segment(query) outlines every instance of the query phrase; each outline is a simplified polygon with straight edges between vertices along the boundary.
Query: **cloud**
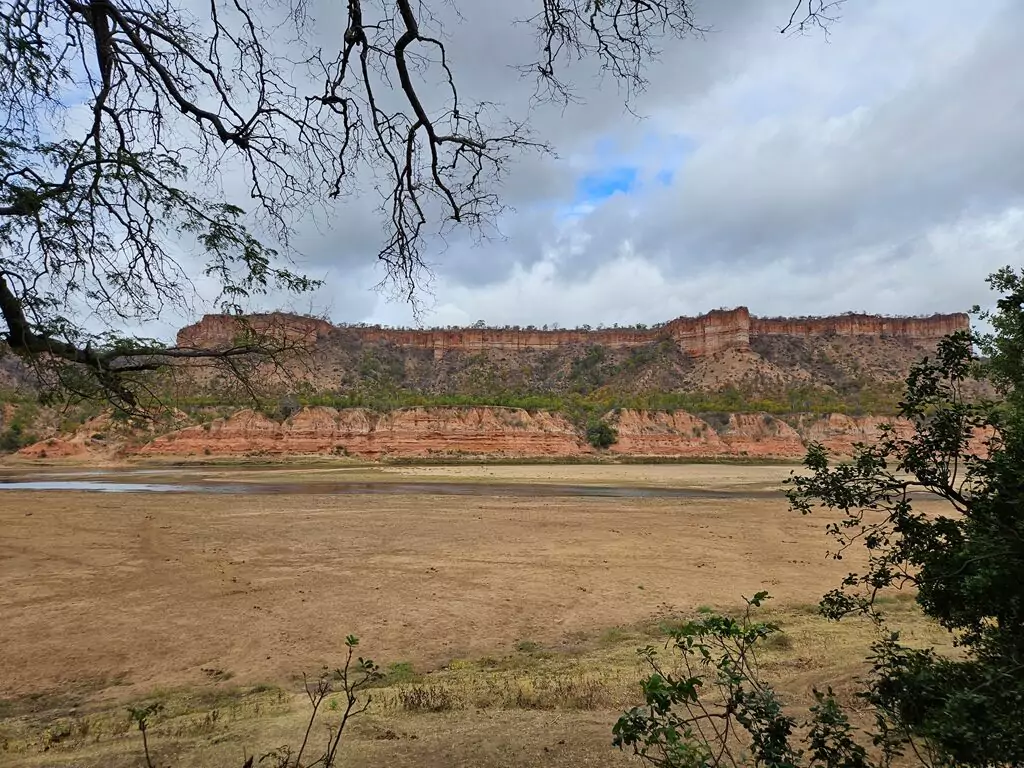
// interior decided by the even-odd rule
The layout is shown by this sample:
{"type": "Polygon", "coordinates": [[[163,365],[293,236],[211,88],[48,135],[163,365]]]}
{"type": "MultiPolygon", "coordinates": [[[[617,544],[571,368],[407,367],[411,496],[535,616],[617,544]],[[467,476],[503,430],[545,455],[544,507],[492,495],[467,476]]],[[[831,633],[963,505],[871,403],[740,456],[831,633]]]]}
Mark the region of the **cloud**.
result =
{"type": "MultiPolygon", "coordinates": [[[[756,313],[786,314],[863,309],[891,313],[963,310],[985,297],[984,275],[1002,264],[1019,262],[1019,238],[1024,169],[1009,158],[1024,156],[1024,84],[1012,75],[1024,65],[1024,54],[1013,35],[1024,19],[1024,7],[1014,3],[980,3],[968,19],[955,4],[910,3],[851,3],[847,23],[836,29],[831,40],[770,40],[760,33],[728,38],[724,31],[715,43],[730,46],[725,58],[746,57],[746,66],[686,99],[674,100],[670,90],[648,93],[646,103],[654,115],[645,127],[646,143],[656,146],[686,137],[686,147],[668,168],[656,151],[637,163],[639,135],[633,123],[590,140],[605,149],[604,171],[576,161],[578,190],[569,232],[557,220],[545,231],[529,233],[531,254],[539,240],[547,255],[495,280],[486,293],[486,308],[510,307],[521,316],[501,322],[540,322],[561,317],[588,323],[664,319],[679,311],[699,312],[720,305],[749,304],[756,313]],[[648,304],[630,302],[628,286],[637,286],[638,296],[664,295],[664,286],[673,286],[654,317],[648,304]],[[643,167],[669,184],[639,185],[633,169],[643,167]]],[[[474,292],[461,290],[458,272],[445,273],[447,306],[475,307],[474,292]]]]}
{"type": "MultiPolygon", "coordinates": [[[[984,276],[1005,263],[1019,263],[1024,233],[1024,89],[1024,51],[1014,36],[1024,22],[1024,5],[1014,0],[979,0],[968,7],[952,0],[849,0],[830,35],[779,36],[792,0],[741,0],[697,5],[698,20],[714,28],[705,38],[666,42],[660,61],[649,70],[650,87],[625,111],[622,92],[585,61],[570,70],[584,104],[544,109],[532,105],[533,83],[508,67],[537,55],[531,30],[512,21],[527,14],[529,4],[460,0],[461,21],[440,1],[435,6],[448,37],[450,58],[463,98],[491,100],[514,119],[529,115],[537,136],[552,143],[556,156],[528,152],[516,158],[500,189],[509,208],[496,223],[501,236],[482,243],[462,230],[428,245],[435,279],[426,297],[425,323],[600,324],[650,322],[746,303],[757,314],[799,315],[860,309],[894,314],[961,310],[988,299],[984,276]]],[[[383,275],[373,264],[382,233],[370,187],[299,226],[300,266],[328,283],[313,299],[337,320],[413,323],[408,305],[388,301],[371,290],[383,275]]],[[[326,15],[317,28],[324,45],[337,44],[337,19],[326,15]]],[[[424,78],[425,93],[442,85],[424,78]]]]}
{"type": "MultiPolygon", "coordinates": [[[[1024,244],[1024,208],[1015,208],[993,217],[967,218],[931,229],[894,253],[886,247],[870,246],[847,253],[847,258],[816,271],[801,269],[795,259],[781,258],[752,265],[739,274],[727,263],[713,263],[687,273],[673,271],[627,248],[605,260],[585,276],[567,275],[561,270],[555,253],[527,268],[516,266],[508,279],[482,287],[448,284],[438,291],[430,325],[460,325],[482,319],[493,324],[558,324],[562,326],[652,323],[743,303],[762,316],[839,313],[850,310],[886,314],[924,314],[965,311],[975,304],[989,305],[992,297],[980,276],[1018,260],[1024,244]],[[941,282],[927,280],[928,274],[943,274],[941,282]]],[[[411,321],[403,305],[380,301],[370,317],[377,322],[402,325],[411,321]]]]}

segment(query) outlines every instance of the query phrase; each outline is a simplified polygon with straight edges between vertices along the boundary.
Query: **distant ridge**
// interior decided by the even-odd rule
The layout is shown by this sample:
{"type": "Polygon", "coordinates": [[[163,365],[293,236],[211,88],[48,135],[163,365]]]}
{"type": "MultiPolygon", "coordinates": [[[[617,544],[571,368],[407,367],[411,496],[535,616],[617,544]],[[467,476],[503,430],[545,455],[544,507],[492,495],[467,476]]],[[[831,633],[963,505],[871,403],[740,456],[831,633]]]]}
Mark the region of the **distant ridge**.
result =
{"type": "Polygon", "coordinates": [[[377,326],[335,326],[321,319],[280,312],[242,316],[226,315],[207,315],[199,322],[181,329],[177,335],[178,346],[213,348],[231,345],[241,329],[247,327],[260,332],[280,332],[290,339],[314,343],[320,339],[341,336],[366,342],[381,342],[407,348],[430,349],[437,358],[453,350],[475,353],[491,350],[519,351],[553,349],[565,346],[585,344],[620,349],[644,346],[670,339],[691,357],[699,358],[727,349],[746,351],[751,348],[751,338],[761,336],[791,336],[795,337],[846,336],[888,337],[924,342],[933,342],[954,331],[970,329],[969,318],[965,313],[937,314],[926,317],[893,317],[851,313],[827,317],[763,318],[752,316],[746,306],[729,310],[715,310],[696,317],[681,317],[647,328],[556,329],[471,327],[455,329],[396,329],[377,326]]]}

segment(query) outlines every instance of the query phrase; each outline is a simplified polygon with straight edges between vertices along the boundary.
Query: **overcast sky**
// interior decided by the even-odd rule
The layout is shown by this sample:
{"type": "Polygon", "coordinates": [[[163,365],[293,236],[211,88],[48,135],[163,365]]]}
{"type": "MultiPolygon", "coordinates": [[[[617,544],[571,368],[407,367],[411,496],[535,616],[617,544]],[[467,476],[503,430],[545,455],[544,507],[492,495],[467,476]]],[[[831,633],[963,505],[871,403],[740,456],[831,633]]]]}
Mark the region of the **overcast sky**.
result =
{"type": "MultiPolygon", "coordinates": [[[[1018,0],[848,0],[830,35],[780,36],[793,0],[706,0],[696,5],[698,21],[714,29],[704,38],[672,42],[649,72],[650,87],[633,105],[641,120],[625,111],[617,88],[581,75],[577,92],[587,103],[566,110],[548,109],[533,114],[533,127],[557,149],[558,157],[523,157],[503,187],[512,210],[499,222],[506,239],[481,244],[457,235],[428,249],[436,274],[422,319],[423,324],[633,324],[746,304],[756,315],[803,315],[861,311],[900,314],[964,311],[991,298],[983,278],[1003,264],[1020,264],[1024,232],[1024,50],[1017,33],[1024,28],[1024,4],[1018,0]]],[[[382,274],[373,266],[380,235],[366,198],[346,200],[331,217],[330,227],[302,227],[300,268],[327,281],[325,290],[287,305],[297,311],[327,312],[336,321],[415,325],[410,306],[373,291],[382,274]]],[[[449,56],[465,97],[498,100],[512,117],[525,114],[531,89],[506,66],[532,60],[530,31],[509,24],[528,4],[496,0],[458,0],[465,19],[448,25],[449,56]]]]}

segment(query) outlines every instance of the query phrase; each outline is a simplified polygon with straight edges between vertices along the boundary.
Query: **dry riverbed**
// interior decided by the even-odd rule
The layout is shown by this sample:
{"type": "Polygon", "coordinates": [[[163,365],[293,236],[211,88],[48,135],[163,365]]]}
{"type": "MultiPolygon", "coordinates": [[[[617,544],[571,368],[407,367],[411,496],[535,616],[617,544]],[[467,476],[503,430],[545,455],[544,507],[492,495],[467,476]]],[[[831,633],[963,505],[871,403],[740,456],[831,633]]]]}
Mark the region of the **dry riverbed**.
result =
{"type": "MultiPolygon", "coordinates": [[[[738,605],[741,596],[768,589],[793,641],[774,652],[777,677],[800,697],[817,675],[841,684],[855,674],[870,637],[865,627],[824,625],[808,607],[850,569],[825,557],[824,519],[791,513],[777,489],[792,467],[736,465],[535,466],[237,469],[218,467],[180,473],[272,483],[335,480],[555,484],[712,489],[728,492],[721,498],[613,498],[566,496],[396,494],[122,493],[5,490],[0,500],[0,765],[136,765],[139,744],[124,715],[126,703],[158,697],[166,706],[151,732],[163,765],[241,765],[243,747],[255,752],[302,738],[301,674],[340,661],[346,634],[360,636],[360,650],[393,671],[372,710],[354,730],[351,746],[363,765],[620,765],[626,758],[610,748],[610,727],[622,707],[635,702],[638,671],[633,650],[658,638],[658,618],[738,605]],[[426,713],[402,697],[403,685],[442,686],[445,705],[426,713]]],[[[929,633],[907,604],[895,603],[914,632],[929,633]]]]}

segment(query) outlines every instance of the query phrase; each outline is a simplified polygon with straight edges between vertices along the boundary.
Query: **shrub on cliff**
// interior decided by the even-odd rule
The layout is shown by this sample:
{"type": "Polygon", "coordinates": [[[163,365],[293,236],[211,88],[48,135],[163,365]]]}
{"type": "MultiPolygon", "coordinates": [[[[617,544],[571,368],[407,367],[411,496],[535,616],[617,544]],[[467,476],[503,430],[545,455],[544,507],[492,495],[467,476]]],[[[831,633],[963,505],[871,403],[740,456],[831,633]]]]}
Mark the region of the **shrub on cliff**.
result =
{"type": "Polygon", "coordinates": [[[272,411],[269,415],[279,421],[285,421],[301,409],[302,405],[298,399],[292,395],[286,395],[279,400],[276,409],[272,409],[272,411]]]}
{"type": "Polygon", "coordinates": [[[11,415],[7,423],[3,422],[3,414],[0,412],[0,453],[14,452],[33,443],[38,439],[34,433],[32,426],[38,415],[38,408],[32,403],[22,403],[18,405],[10,405],[11,415]]]}
{"type": "Polygon", "coordinates": [[[617,431],[610,425],[605,422],[595,420],[588,424],[586,430],[586,437],[589,443],[594,447],[600,450],[608,448],[618,440],[617,431]]]}
{"type": "Polygon", "coordinates": [[[824,508],[838,560],[853,547],[865,547],[867,565],[822,598],[821,613],[836,621],[852,613],[870,616],[881,632],[869,660],[870,674],[858,695],[876,721],[872,733],[858,733],[824,680],[802,727],[757,670],[756,648],[778,628],[753,619],[751,613],[767,596],[759,592],[742,618],[706,617],[674,631],[670,645],[683,661],[681,674],[661,664],[651,649],[642,652],[653,673],[642,683],[646,706],[627,711],[615,726],[615,744],[630,748],[650,764],[668,767],[736,764],[742,749],[755,765],[881,768],[909,760],[931,766],[1024,766],[1024,273],[1007,268],[990,277],[990,284],[1003,294],[993,314],[980,313],[995,329],[990,337],[958,332],[941,341],[935,358],[922,361],[910,371],[899,415],[915,426],[909,435],[886,426],[878,444],[858,446],[851,463],[832,466],[825,448],[811,445],[804,463],[810,474],[791,477],[788,495],[792,508],[804,514],[824,508]],[[952,635],[960,652],[954,657],[903,644],[875,606],[880,590],[913,587],[921,610],[952,635]],[[1002,397],[997,401],[965,399],[964,389],[974,377],[985,377],[1002,397]],[[944,513],[914,509],[922,497],[946,505],[944,513]]]}
{"type": "Polygon", "coordinates": [[[13,423],[8,427],[0,432],[0,453],[14,452],[25,446],[35,442],[35,436],[25,431],[23,425],[19,423],[13,423]]]}

